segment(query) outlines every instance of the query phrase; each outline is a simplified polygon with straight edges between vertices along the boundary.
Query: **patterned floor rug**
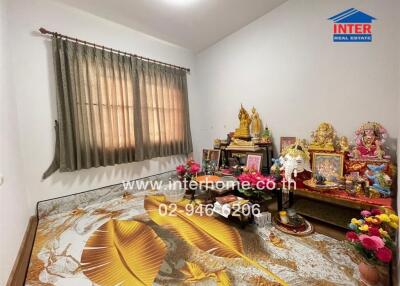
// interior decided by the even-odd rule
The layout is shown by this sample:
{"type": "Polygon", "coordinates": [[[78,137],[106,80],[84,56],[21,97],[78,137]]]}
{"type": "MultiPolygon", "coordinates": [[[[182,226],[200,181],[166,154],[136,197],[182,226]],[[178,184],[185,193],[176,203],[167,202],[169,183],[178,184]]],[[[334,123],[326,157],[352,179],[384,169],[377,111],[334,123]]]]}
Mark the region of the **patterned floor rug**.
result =
{"type": "Polygon", "coordinates": [[[100,198],[81,208],[40,217],[25,285],[42,285],[53,286],[72,285],[76,286],[111,285],[285,285],[358,285],[359,277],[356,260],[351,249],[344,243],[317,233],[304,237],[296,237],[285,234],[271,227],[260,229],[250,226],[242,230],[218,218],[195,214],[188,215],[183,203],[166,209],[164,198],[151,191],[132,194],[127,193],[111,200],[105,201],[100,198]]]}

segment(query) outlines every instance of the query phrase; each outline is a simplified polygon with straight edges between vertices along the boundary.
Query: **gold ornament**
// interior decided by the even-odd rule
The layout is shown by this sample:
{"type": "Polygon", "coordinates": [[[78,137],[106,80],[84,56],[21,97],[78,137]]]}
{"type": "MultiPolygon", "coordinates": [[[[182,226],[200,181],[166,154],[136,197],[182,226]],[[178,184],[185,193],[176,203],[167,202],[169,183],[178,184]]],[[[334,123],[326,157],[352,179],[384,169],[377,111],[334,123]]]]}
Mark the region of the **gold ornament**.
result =
{"type": "Polygon", "coordinates": [[[310,154],[306,145],[304,145],[304,142],[305,140],[296,139],[296,141],[295,143],[290,145],[283,150],[281,156],[284,157],[287,155],[291,156],[291,157],[295,158],[299,156],[303,158],[305,161],[309,161],[310,159],[310,154]]]}
{"type": "Polygon", "coordinates": [[[336,134],[331,124],[324,122],[318,126],[318,127],[315,132],[312,133],[311,138],[312,136],[312,141],[309,146],[309,149],[312,150],[331,151],[334,151],[334,140],[336,136],[336,134]]]}
{"type": "Polygon", "coordinates": [[[350,148],[347,137],[346,136],[342,136],[340,139],[339,146],[340,144],[340,151],[344,153],[345,152],[349,152],[350,148]]]}
{"type": "Polygon", "coordinates": [[[225,270],[221,270],[214,272],[207,272],[203,271],[199,265],[195,263],[190,262],[186,262],[185,266],[181,269],[180,270],[186,277],[185,282],[191,283],[195,283],[207,278],[212,278],[216,280],[217,282],[217,286],[230,286],[231,284],[230,280],[225,270]]]}

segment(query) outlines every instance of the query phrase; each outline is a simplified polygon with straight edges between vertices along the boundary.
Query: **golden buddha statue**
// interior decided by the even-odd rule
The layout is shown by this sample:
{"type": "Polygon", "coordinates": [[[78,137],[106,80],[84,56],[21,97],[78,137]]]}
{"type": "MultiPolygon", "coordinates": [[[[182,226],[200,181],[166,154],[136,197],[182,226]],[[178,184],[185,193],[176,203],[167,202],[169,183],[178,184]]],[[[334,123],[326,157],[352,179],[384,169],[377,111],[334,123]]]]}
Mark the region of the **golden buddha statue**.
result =
{"type": "Polygon", "coordinates": [[[335,151],[334,150],[334,140],[336,136],[336,134],[331,124],[324,122],[318,126],[318,127],[315,132],[313,132],[311,136],[312,140],[309,146],[310,150],[335,151]]]}
{"type": "Polygon", "coordinates": [[[261,133],[261,121],[259,115],[259,114],[253,106],[252,110],[251,123],[251,135],[256,138],[259,138],[261,133]]]}
{"type": "Polygon", "coordinates": [[[241,104],[241,108],[239,112],[238,117],[240,121],[240,125],[239,128],[236,128],[234,135],[235,138],[250,138],[249,126],[251,122],[251,119],[248,113],[243,107],[241,104]]]}

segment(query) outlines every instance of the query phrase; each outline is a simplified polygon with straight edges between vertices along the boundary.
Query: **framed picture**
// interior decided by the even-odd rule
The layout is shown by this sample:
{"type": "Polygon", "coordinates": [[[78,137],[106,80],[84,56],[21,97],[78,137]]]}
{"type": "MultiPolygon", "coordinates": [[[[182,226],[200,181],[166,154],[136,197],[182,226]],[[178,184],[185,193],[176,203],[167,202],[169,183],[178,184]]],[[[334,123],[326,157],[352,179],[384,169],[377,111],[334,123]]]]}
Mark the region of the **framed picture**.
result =
{"type": "Polygon", "coordinates": [[[220,157],[221,150],[207,149],[203,149],[203,151],[202,159],[203,165],[207,160],[209,164],[209,165],[216,169],[219,167],[220,157]]]}
{"type": "Polygon", "coordinates": [[[289,146],[295,143],[296,143],[296,137],[280,137],[280,152],[281,154],[283,150],[289,146]]]}
{"type": "Polygon", "coordinates": [[[329,181],[335,181],[343,176],[343,168],[344,158],[343,154],[331,153],[321,153],[315,152],[317,153],[313,153],[313,167],[312,165],[313,174],[318,174],[323,176],[329,181]]]}
{"type": "Polygon", "coordinates": [[[258,155],[249,155],[247,156],[246,167],[250,170],[256,170],[254,171],[260,172],[261,164],[262,160],[262,156],[258,155]]]}

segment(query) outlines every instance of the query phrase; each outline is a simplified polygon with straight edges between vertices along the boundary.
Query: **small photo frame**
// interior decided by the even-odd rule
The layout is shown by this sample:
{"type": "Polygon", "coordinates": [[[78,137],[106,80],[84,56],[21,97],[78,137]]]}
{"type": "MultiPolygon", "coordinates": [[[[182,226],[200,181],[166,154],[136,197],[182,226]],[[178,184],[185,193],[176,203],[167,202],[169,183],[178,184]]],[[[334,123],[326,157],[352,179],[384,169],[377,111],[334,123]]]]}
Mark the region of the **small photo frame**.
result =
{"type": "Polygon", "coordinates": [[[329,181],[336,181],[343,176],[343,168],[344,158],[343,154],[333,153],[322,153],[315,152],[313,155],[313,163],[312,170],[314,175],[318,174],[323,176],[329,181]]]}
{"type": "Polygon", "coordinates": [[[257,172],[260,172],[261,167],[262,157],[261,155],[248,155],[247,158],[246,162],[246,166],[249,170],[253,170],[257,172]]]}
{"type": "Polygon", "coordinates": [[[207,161],[205,160],[209,160],[209,163],[217,169],[219,166],[220,159],[220,155],[221,151],[220,150],[208,149],[203,149],[203,153],[202,160],[203,163],[207,161]]]}
{"type": "Polygon", "coordinates": [[[280,137],[280,152],[281,154],[283,150],[284,150],[289,146],[295,143],[296,143],[296,137],[280,137]]]}

